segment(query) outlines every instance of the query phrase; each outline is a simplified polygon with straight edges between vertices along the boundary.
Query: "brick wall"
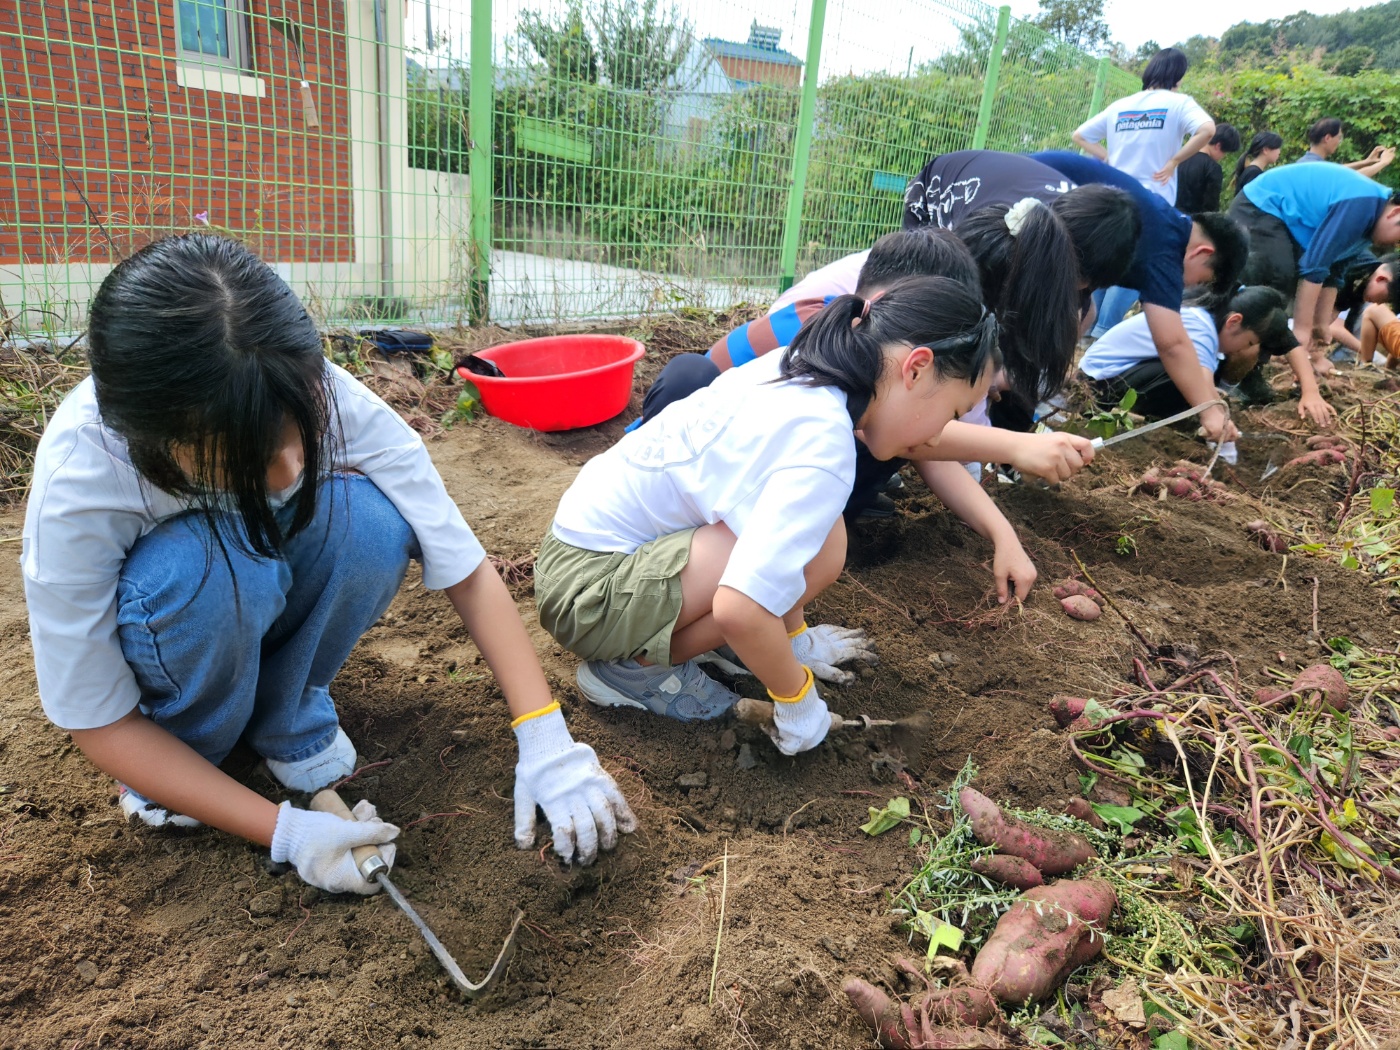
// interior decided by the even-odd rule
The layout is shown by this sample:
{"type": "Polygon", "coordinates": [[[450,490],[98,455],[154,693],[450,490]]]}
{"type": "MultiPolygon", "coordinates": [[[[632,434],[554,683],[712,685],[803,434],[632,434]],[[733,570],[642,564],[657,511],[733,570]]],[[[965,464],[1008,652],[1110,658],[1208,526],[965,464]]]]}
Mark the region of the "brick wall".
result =
{"type": "Polygon", "coordinates": [[[314,132],[304,125],[294,56],[287,41],[256,15],[249,23],[249,55],[265,97],[181,87],[177,82],[176,4],[171,0],[14,0],[0,6],[0,154],[10,153],[0,165],[0,263],[110,262],[115,255],[84,204],[83,196],[101,218],[121,256],[163,234],[197,225],[196,213],[206,213],[209,223],[238,232],[269,261],[344,262],[354,260],[345,17],[343,0],[285,0],[285,14],[302,25],[305,76],[311,83],[322,126],[314,132]]]}

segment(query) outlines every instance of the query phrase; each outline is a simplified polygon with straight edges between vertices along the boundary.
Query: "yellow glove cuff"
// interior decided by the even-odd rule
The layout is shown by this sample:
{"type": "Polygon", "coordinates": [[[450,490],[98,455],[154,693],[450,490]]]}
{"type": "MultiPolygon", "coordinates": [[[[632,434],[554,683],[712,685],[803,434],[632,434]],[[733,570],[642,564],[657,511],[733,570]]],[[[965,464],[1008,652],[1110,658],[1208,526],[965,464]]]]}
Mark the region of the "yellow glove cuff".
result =
{"type": "Polygon", "coordinates": [[[808,626],[804,620],[798,628],[788,633],[789,639],[793,639],[808,630],[808,626]]]}
{"type": "Polygon", "coordinates": [[[770,698],[777,703],[796,703],[804,699],[814,686],[814,675],[810,668],[804,665],[805,681],[802,687],[796,695],[789,697],[778,696],[770,690],[767,691],[770,698]]]}
{"type": "Polygon", "coordinates": [[[513,730],[528,721],[561,710],[561,705],[557,700],[550,704],[522,715],[514,719],[510,725],[513,730]]]}

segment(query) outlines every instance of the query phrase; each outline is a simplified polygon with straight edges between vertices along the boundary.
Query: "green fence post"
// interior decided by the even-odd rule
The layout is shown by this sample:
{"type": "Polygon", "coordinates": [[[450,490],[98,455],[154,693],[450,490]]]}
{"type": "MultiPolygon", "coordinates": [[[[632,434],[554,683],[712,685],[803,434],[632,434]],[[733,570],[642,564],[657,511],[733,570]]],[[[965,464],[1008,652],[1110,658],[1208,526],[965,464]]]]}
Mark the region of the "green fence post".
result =
{"type": "Polygon", "coordinates": [[[1100,57],[1098,65],[1095,85],[1087,117],[1092,117],[1098,113],[1102,107],[1103,103],[1110,64],[1109,56],[1100,57]]]}
{"type": "Polygon", "coordinates": [[[472,258],[472,275],[469,281],[468,312],[471,325],[484,323],[489,318],[489,285],[493,206],[493,127],[494,89],[492,15],[492,0],[471,0],[469,108],[469,174],[471,199],[470,226],[472,258]]]}
{"type": "Polygon", "coordinates": [[[994,46],[989,56],[984,82],[983,92],[973,136],[971,149],[984,149],[987,141],[1002,57],[1008,35],[1011,10],[1010,6],[1000,6],[998,13],[998,19],[994,46]]]}
{"type": "Polygon", "coordinates": [[[793,150],[792,172],[780,256],[781,277],[779,288],[780,293],[790,288],[795,280],[796,261],[815,112],[815,105],[826,4],[826,0],[812,0],[811,17],[801,99],[793,150]]]}

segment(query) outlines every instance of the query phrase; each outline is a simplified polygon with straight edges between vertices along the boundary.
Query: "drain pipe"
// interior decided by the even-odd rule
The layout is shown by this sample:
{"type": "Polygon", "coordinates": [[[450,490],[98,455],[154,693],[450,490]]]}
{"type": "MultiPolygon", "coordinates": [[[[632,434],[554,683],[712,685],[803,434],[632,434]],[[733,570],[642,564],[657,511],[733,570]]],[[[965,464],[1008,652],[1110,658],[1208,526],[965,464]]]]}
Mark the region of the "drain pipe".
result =
{"type": "Polygon", "coordinates": [[[390,117],[388,105],[389,73],[385,0],[372,0],[377,64],[376,100],[378,124],[378,173],[380,248],[379,268],[380,272],[380,305],[376,313],[382,315],[387,311],[394,294],[393,239],[393,217],[390,178],[391,163],[390,144],[390,117]]]}

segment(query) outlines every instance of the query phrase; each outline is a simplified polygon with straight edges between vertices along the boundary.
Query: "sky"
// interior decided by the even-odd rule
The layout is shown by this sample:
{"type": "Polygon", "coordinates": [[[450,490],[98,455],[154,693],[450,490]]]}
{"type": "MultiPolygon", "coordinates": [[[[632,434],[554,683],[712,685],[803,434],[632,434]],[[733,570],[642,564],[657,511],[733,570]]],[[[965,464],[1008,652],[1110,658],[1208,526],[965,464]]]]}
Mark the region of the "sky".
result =
{"type": "MultiPolygon", "coordinates": [[[[823,77],[881,70],[900,74],[957,46],[959,14],[977,6],[974,0],[828,0],[821,66],[823,77]]],[[[1372,4],[1362,0],[1105,0],[1104,14],[1113,38],[1133,50],[1150,39],[1165,47],[1196,35],[1217,36],[1238,21],[1261,21],[1290,14],[1302,8],[1321,15],[1372,4]]],[[[781,47],[805,59],[811,0],[670,0],[693,25],[696,37],[744,41],[752,21],[782,29],[781,47]]],[[[434,54],[440,61],[447,52],[466,58],[470,0],[404,0],[406,41],[410,48],[422,48],[429,23],[435,36],[448,35],[450,42],[434,54]]],[[[522,10],[556,15],[565,9],[567,0],[493,0],[493,26],[498,63],[517,46],[515,31],[522,10]]],[[[1039,11],[1038,0],[1008,0],[1016,18],[1033,18],[1039,11]]],[[[597,7],[603,0],[586,0],[585,7],[597,7]]]]}

